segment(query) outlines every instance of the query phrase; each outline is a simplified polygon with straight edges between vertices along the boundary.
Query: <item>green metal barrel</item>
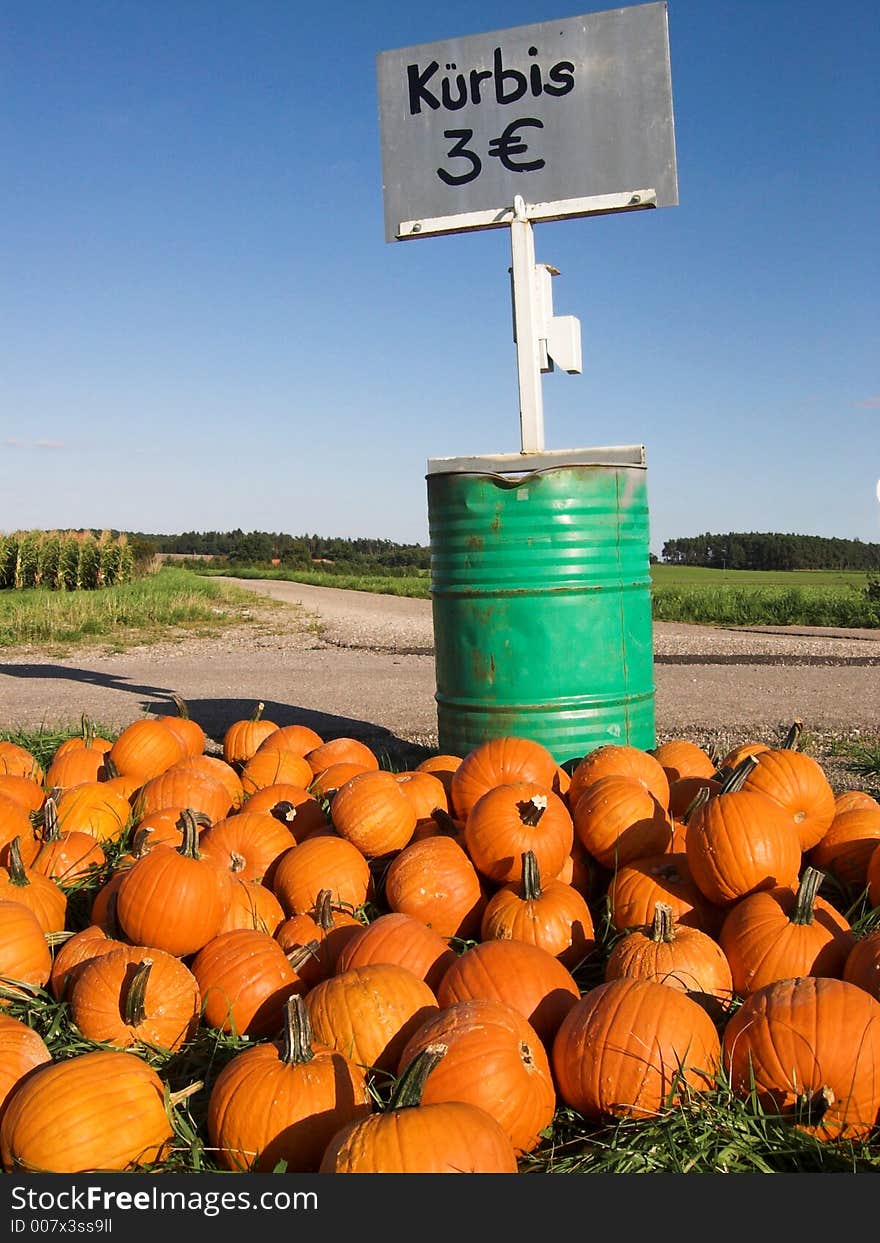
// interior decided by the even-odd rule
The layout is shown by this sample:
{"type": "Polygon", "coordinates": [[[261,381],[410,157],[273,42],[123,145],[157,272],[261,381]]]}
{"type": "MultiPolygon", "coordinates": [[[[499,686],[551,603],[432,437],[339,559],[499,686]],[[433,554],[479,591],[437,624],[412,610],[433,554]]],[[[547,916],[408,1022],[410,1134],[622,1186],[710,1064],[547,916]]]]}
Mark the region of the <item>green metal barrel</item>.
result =
{"type": "Polygon", "coordinates": [[[549,466],[516,474],[445,467],[449,463],[503,459],[433,459],[429,464],[428,499],[439,750],[461,756],[491,737],[514,735],[541,742],[561,764],[607,743],[624,743],[647,749],[655,745],[653,658],[647,491],[643,451],[640,464],[591,462],[549,466]]]}

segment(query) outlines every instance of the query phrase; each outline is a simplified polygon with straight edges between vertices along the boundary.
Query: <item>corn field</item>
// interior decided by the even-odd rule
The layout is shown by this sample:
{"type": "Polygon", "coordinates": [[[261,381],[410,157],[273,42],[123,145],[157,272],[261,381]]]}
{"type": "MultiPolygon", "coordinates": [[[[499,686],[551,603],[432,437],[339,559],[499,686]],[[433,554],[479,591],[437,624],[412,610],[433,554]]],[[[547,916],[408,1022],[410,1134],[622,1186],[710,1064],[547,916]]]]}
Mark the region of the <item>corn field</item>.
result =
{"type": "Polygon", "coordinates": [[[0,535],[0,589],[15,589],[42,588],[65,591],[92,590],[130,581],[133,576],[134,561],[131,548],[124,533],[114,536],[111,532],[26,530],[0,535]]]}

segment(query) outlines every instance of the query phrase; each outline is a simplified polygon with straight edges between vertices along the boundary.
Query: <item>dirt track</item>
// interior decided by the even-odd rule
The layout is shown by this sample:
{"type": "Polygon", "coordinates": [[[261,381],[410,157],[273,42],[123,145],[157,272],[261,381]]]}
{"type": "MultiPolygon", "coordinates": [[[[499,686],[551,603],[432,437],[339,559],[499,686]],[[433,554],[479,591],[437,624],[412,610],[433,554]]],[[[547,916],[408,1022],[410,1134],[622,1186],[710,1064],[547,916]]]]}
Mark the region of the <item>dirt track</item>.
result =
{"type": "MultiPolygon", "coordinates": [[[[258,700],[265,703],[264,715],[278,724],[306,722],[327,737],[344,734],[362,737],[392,753],[437,745],[431,602],[279,582],[234,580],[257,594],[256,623],[210,639],[184,640],[107,655],[92,648],[54,660],[29,649],[7,650],[0,671],[0,728],[70,727],[85,712],[93,719],[119,728],[143,713],[173,712],[169,697],[175,691],[187,701],[191,714],[217,742],[231,721],[249,716],[258,700]],[[290,606],[268,612],[262,598],[267,595],[290,606]]],[[[778,738],[796,716],[819,742],[834,736],[877,738],[880,733],[880,633],[871,631],[743,630],[655,623],[655,711],[658,740],[680,735],[725,746],[748,737],[778,738]]]]}

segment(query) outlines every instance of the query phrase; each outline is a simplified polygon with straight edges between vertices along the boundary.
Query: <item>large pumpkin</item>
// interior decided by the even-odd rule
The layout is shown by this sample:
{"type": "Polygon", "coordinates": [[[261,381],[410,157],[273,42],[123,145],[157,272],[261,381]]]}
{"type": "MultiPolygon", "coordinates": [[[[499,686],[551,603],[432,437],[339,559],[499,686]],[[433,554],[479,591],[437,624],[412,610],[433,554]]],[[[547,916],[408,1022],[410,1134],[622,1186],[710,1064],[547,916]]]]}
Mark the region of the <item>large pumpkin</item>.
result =
{"type": "Polygon", "coordinates": [[[550,1055],[560,1099],[592,1122],[618,1117],[648,1119],[682,1103],[689,1093],[709,1091],[714,1085],[720,1059],[720,1043],[716,1027],[706,1010],[682,991],[648,979],[618,978],[599,985],[587,992],[568,1012],[558,1030],[550,1055]]]}
{"type": "Polygon", "coordinates": [[[399,1078],[387,1110],[351,1122],[333,1136],[325,1151],[319,1173],[517,1173],[517,1162],[512,1143],[500,1124],[481,1107],[462,1101],[422,1103],[422,1095],[428,1076],[447,1051],[445,1045],[438,1043],[423,1050],[410,1064],[399,1078]]]}
{"type": "Polygon", "coordinates": [[[788,1118],[794,1126],[822,1141],[866,1138],[875,1128],[880,1108],[880,1002],[859,986],[841,979],[807,976],[770,983],[750,994],[728,1022],[723,1034],[723,1056],[733,1092],[744,1099],[755,1097],[763,1111],[788,1118]]]}
{"type": "Polygon", "coordinates": [[[211,1145],[217,1150],[220,1163],[229,1170],[271,1173],[282,1161],[287,1173],[316,1172],[329,1141],[343,1126],[371,1115],[372,1099],[363,1070],[342,1052],[314,1043],[305,1006],[301,996],[292,996],[285,1005],[283,1030],[279,1039],[258,1044],[235,1055],[222,1069],[213,1084],[208,1103],[207,1127],[211,1145]]]}
{"type": "Polygon", "coordinates": [[[407,968],[392,963],[370,963],[341,972],[315,985],[305,996],[311,1026],[316,1040],[345,1052],[365,1069],[393,1072],[403,1046],[419,1025],[439,1010],[436,997],[426,983],[407,968]]]}
{"type": "Polygon", "coordinates": [[[15,1091],[0,1124],[0,1156],[6,1172],[72,1173],[111,1170],[121,1171],[160,1160],[173,1138],[173,1128],[165,1104],[165,1088],[157,1072],[142,1058],[128,1051],[91,1051],[40,1067],[15,1091]]]}
{"type": "Polygon", "coordinates": [[[453,771],[450,781],[451,811],[464,821],[476,803],[484,794],[498,786],[515,782],[532,782],[549,789],[553,789],[557,766],[553,756],[542,744],[528,738],[502,736],[487,741],[479,745],[466,755],[453,771]]]}
{"type": "Polygon", "coordinates": [[[466,1101],[489,1112],[506,1132],[518,1156],[531,1151],[539,1144],[542,1131],[552,1123],[556,1099],[548,1055],[536,1032],[520,1012],[503,1002],[479,998],[451,1004],[423,1022],[408,1040],[400,1056],[398,1071],[400,1075],[424,1049],[440,1043],[447,1048],[442,1060],[429,1075],[422,1094],[422,1103],[466,1101]]]}

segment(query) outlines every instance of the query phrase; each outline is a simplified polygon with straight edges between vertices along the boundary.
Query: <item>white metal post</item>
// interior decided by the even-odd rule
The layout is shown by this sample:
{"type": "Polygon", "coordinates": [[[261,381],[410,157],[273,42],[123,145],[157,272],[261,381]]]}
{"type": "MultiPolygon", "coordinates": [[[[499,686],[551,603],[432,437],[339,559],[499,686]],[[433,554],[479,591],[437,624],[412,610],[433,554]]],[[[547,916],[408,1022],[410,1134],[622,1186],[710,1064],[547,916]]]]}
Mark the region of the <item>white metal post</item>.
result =
{"type": "Polygon", "coordinates": [[[541,452],[544,448],[544,427],[541,382],[541,364],[539,340],[540,308],[538,304],[535,277],[535,254],[532,222],[527,218],[524,200],[519,195],[514,198],[514,213],[510,224],[512,263],[511,269],[515,333],[516,339],[522,453],[541,452]]]}

